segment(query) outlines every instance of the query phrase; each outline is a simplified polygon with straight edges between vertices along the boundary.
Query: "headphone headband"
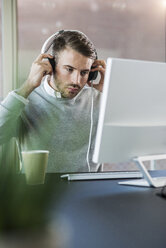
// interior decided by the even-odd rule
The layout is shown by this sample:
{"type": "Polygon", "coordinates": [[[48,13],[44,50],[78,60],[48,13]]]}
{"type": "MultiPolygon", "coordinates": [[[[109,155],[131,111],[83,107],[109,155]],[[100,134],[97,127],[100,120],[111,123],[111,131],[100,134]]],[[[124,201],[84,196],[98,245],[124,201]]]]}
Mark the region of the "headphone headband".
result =
{"type": "MultiPolygon", "coordinates": [[[[88,40],[88,38],[83,32],[76,30],[61,30],[55,33],[49,37],[48,38],[44,43],[41,49],[41,54],[44,53],[46,53],[50,48],[53,43],[54,40],[56,36],[60,35],[61,34],[66,31],[75,31],[80,33],[87,37],[88,40]]],[[[97,53],[95,48],[96,57],[97,57],[97,53]]]]}
{"type": "Polygon", "coordinates": [[[61,30],[57,32],[50,36],[44,43],[41,49],[41,54],[44,53],[46,53],[48,51],[52,44],[55,38],[55,37],[64,32],[64,30],[61,30]]]}

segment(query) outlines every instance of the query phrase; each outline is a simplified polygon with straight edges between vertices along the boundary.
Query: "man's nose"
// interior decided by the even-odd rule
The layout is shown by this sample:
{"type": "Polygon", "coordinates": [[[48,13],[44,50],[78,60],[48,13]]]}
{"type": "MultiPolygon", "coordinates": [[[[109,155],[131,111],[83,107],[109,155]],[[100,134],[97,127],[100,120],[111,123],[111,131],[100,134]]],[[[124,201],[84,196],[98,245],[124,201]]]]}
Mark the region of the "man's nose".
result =
{"type": "Polygon", "coordinates": [[[81,82],[81,76],[79,72],[75,71],[72,76],[72,83],[74,84],[78,84],[78,86],[81,82]]]}

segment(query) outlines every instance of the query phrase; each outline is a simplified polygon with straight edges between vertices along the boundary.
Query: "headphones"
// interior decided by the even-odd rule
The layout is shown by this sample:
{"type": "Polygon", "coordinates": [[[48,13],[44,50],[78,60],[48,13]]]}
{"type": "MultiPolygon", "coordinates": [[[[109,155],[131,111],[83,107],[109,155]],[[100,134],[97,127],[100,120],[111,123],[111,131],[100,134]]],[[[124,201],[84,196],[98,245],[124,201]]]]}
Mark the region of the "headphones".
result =
{"type": "MultiPolygon", "coordinates": [[[[41,49],[41,53],[47,53],[50,48],[52,45],[55,39],[63,33],[65,32],[65,30],[61,30],[57,32],[50,36],[44,43],[41,49]]],[[[96,72],[90,72],[89,74],[88,81],[92,81],[96,79],[98,74],[98,71],[94,71],[96,72]]],[[[52,59],[48,58],[49,61],[52,67],[53,71],[54,73],[55,71],[56,62],[54,58],[52,59]]],[[[95,48],[96,59],[98,58],[96,49],[95,48]]],[[[80,33],[82,32],[75,30],[70,30],[72,31],[76,31],[80,33]]],[[[95,68],[92,65],[91,69],[95,68]]],[[[84,36],[86,35],[82,33],[84,36]]],[[[68,31],[67,29],[66,31],[68,31]]]]}

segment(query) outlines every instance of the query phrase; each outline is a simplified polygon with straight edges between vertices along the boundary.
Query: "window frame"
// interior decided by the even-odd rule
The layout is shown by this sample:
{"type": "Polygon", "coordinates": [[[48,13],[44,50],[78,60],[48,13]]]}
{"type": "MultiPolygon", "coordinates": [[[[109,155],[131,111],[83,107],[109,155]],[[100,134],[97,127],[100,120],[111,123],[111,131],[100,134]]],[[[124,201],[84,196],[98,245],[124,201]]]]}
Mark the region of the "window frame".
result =
{"type": "Polygon", "coordinates": [[[17,0],[2,0],[2,78],[3,90],[2,94],[3,98],[8,94],[8,92],[14,89],[18,86],[18,48],[17,41],[18,43],[17,30],[17,0]]]}

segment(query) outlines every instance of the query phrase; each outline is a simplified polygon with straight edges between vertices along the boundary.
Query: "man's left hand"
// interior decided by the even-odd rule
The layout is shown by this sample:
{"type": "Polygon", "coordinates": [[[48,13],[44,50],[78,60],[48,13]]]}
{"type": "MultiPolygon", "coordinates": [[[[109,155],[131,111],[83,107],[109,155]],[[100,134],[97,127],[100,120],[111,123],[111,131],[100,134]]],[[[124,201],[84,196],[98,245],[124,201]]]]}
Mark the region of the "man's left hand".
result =
{"type": "MultiPolygon", "coordinates": [[[[93,84],[93,87],[101,92],[102,92],[103,88],[104,80],[106,65],[106,62],[103,60],[95,60],[93,64],[92,63],[92,67],[96,67],[90,70],[92,71],[90,72],[99,71],[100,75],[100,79],[98,84],[93,84]]],[[[87,82],[89,86],[91,86],[91,82],[87,82]]]]}

